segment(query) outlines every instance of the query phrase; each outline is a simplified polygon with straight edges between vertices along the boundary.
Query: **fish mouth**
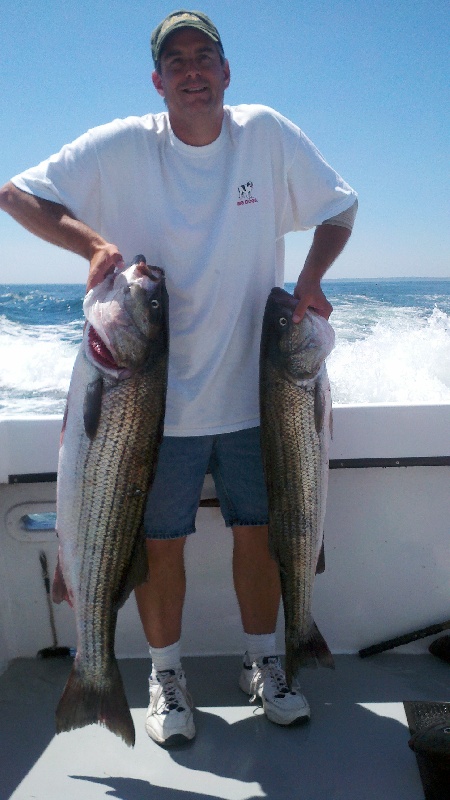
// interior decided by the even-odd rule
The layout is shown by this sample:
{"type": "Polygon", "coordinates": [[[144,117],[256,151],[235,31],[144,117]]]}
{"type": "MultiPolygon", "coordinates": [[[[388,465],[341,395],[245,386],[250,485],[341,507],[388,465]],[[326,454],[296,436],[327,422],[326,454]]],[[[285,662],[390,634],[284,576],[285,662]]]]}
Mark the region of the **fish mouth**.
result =
{"type": "Polygon", "coordinates": [[[119,368],[112,354],[93,326],[89,324],[88,333],[88,344],[93,360],[98,364],[107,369],[118,370],[119,368]]]}
{"type": "MultiPolygon", "coordinates": [[[[134,268],[136,277],[132,282],[140,285],[148,291],[152,291],[152,284],[157,284],[161,279],[165,277],[165,273],[163,269],[159,267],[147,264],[144,256],[137,255],[130,266],[134,268]]],[[[121,276],[127,270],[119,270],[116,277],[122,280],[121,276]]]]}

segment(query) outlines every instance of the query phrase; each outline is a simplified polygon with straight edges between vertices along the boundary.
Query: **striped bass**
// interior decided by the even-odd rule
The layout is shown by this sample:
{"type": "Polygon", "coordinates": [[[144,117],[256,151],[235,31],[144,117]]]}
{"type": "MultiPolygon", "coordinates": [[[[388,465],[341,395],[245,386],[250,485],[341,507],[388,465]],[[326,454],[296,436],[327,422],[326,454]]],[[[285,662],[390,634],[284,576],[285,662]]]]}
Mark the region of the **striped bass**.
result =
{"type": "Polygon", "coordinates": [[[59,542],[58,560],[53,585],[53,600],[58,603],[65,599],[74,607],[77,633],[77,650],[72,670],[56,711],[57,733],[97,722],[106,726],[132,747],[135,740],[135,731],[114,651],[114,642],[117,614],[133,588],[146,579],[147,561],[142,522],[147,493],[154,476],[159,445],[162,437],[167,379],[168,342],[168,302],[163,270],[145,265],[144,256],[138,256],[138,263],[107,278],[85,296],[84,308],[87,319],[82,344],[75,362],[69,390],[59,457],[57,487],[57,531],[59,542]]]}
{"type": "Polygon", "coordinates": [[[286,675],[290,686],[300,666],[316,666],[316,660],[324,666],[334,667],[333,658],[313,619],[311,612],[314,581],[323,543],[323,531],[328,481],[328,456],[331,433],[331,393],[324,360],[334,347],[334,331],[327,321],[309,308],[300,323],[293,323],[292,318],[297,302],[290,294],[279,288],[274,288],[269,295],[264,314],[260,356],[261,439],[269,505],[269,540],[272,554],[279,566],[285,621],[286,675]]]}

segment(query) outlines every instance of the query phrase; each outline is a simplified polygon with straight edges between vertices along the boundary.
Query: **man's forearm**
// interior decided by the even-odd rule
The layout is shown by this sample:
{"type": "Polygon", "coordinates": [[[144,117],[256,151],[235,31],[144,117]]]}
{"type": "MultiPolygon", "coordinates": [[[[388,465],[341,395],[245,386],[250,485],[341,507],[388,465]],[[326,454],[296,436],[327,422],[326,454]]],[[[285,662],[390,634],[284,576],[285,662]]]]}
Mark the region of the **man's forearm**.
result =
{"type": "Polygon", "coordinates": [[[9,182],[0,191],[0,207],[8,213],[18,222],[29,231],[48,242],[73,252],[85,258],[90,261],[96,251],[106,245],[105,240],[98,234],[82,222],[76,219],[70,211],[62,205],[48,201],[22,191],[9,182]]]}
{"type": "Polygon", "coordinates": [[[122,257],[116,245],[109,243],[95,231],[79,220],[63,205],[42,199],[22,191],[9,181],[0,191],[0,208],[8,213],[27,230],[44,240],[86,258],[90,263],[90,268],[87,286],[87,290],[101,282],[108,273],[123,265],[122,257]]]}
{"type": "Polygon", "coordinates": [[[322,291],[320,283],[322,277],[342,251],[352,232],[347,228],[333,225],[323,224],[316,228],[312,244],[294,290],[294,296],[299,302],[293,316],[294,322],[300,322],[307,308],[311,307],[327,319],[331,315],[332,307],[322,291]]]}
{"type": "Polygon", "coordinates": [[[344,248],[351,234],[349,229],[332,225],[323,224],[317,227],[315,231],[313,241],[305,262],[302,273],[306,273],[320,281],[324,274],[340,254],[344,248]]]}

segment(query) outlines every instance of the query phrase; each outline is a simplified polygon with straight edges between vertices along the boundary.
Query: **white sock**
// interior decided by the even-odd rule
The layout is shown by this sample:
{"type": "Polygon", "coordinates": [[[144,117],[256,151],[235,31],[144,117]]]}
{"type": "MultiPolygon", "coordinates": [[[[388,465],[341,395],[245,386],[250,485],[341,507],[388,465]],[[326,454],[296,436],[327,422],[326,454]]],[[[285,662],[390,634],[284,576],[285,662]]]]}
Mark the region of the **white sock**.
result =
{"type": "Polygon", "coordinates": [[[245,633],[246,648],[250,661],[252,662],[267,656],[273,656],[277,655],[276,637],[276,633],[258,635],[245,633]]]}
{"type": "Polygon", "coordinates": [[[181,666],[181,643],[180,640],[173,644],[162,648],[156,648],[149,645],[149,650],[152,661],[152,674],[169,669],[173,669],[178,670],[181,666]]]}

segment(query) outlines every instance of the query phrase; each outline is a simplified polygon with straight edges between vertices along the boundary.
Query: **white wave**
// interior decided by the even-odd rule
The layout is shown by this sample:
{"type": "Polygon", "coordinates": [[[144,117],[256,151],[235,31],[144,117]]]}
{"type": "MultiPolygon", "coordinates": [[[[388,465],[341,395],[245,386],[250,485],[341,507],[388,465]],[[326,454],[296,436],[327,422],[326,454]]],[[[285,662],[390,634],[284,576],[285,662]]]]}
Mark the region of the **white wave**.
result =
{"type": "MultiPolygon", "coordinates": [[[[450,316],[440,309],[426,313],[414,307],[394,308],[388,304],[375,303],[359,298],[358,307],[345,300],[337,303],[331,320],[336,332],[336,347],[327,361],[334,404],[387,403],[433,403],[450,402],[450,316]]],[[[82,333],[82,320],[59,325],[20,325],[0,316],[0,415],[59,414],[63,412],[72,369],[82,333]]]]}
{"type": "Polygon", "coordinates": [[[424,318],[413,309],[390,310],[383,318],[374,325],[364,338],[353,341],[345,341],[340,336],[340,326],[336,324],[337,344],[329,358],[327,364],[335,404],[390,403],[450,402],[450,317],[436,307],[430,317],[424,318]]]}
{"type": "Polygon", "coordinates": [[[28,328],[3,320],[0,335],[0,417],[6,414],[59,413],[63,409],[80,335],[79,326],[65,326],[63,331],[57,326],[35,326],[28,328]],[[64,340],[60,339],[63,332],[64,340]]]}

